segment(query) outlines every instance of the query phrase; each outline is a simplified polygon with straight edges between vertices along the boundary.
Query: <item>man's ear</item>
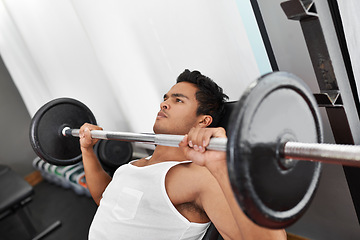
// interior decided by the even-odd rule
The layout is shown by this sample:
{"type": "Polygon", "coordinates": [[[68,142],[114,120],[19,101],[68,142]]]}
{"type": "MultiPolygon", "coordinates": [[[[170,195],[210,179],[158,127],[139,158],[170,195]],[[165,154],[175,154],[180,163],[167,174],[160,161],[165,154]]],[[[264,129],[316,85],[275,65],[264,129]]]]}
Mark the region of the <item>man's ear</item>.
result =
{"type": "Polygon", "coordinates": [[[212,116],[208,115],[202,115],[200,119],[199,125],[200,127],[204,127],[204,128],[209,126],[212,122],[213,120],[212,116]]]}

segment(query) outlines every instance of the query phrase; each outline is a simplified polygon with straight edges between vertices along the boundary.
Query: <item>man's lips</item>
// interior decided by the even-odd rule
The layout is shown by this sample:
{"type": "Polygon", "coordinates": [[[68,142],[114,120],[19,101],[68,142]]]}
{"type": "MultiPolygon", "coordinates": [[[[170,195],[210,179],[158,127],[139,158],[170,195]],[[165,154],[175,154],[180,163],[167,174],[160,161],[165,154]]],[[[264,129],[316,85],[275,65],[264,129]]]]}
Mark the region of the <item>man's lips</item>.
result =
{"type": "Polygon", "coordinates": [[[159,111],[157,117],[160,118],[166,118],[167,116],[164,112],[160,111],[160,113],[159,111]]]}

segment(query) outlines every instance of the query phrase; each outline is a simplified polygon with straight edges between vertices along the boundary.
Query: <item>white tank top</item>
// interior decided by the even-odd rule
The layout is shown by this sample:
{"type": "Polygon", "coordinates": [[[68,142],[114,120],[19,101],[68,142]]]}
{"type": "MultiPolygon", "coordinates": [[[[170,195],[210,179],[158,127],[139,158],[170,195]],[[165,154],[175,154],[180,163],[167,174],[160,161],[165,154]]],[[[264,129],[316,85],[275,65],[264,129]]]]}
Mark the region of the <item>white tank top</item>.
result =
{"type": "Polygon", "coordinates": [[[170,168],[174,166],[185,162],[164,162],[142,167],[138,167],[130,163],[123,165],[116,170],[112,180],[104,191],[101,201],[89,230],[89,240],[122,239],[139,239],[170,240],[174,239],[179,240],[195,240],[203,238],[210,223],[194,223],[189,221],[182,215],[177,210],[172,203],[167,194],[165,186],[165,177],[170,168]]]}

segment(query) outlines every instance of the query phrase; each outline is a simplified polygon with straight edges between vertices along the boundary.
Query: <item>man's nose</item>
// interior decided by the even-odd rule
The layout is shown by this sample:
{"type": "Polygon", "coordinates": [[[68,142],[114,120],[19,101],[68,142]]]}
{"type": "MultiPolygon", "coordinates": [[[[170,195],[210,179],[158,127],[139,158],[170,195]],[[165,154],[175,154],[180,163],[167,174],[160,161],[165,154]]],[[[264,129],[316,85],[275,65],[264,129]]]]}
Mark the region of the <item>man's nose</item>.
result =
{"type": "Polygon", "coordinates": [[[163,109],[168,110],[169,108],[169,103],[168,105],[167,101],[163,101],[160,105],[160,108],[163,109]]]}

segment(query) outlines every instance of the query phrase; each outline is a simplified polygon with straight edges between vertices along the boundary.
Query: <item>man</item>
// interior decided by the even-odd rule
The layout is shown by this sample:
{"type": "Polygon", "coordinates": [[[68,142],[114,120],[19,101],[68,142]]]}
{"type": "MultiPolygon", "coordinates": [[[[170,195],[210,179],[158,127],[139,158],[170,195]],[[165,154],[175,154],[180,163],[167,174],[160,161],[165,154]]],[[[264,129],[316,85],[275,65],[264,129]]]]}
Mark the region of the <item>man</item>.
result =
{"type": "Polygon", "coordinates": [[[185,70],[178,78],[176,83],[164,96],[164,100],[160,105],[160,110],[156,118],[153,129],[156,134],[170,134],[185,135],[178,148],[163,146],[156,146],[153,155],[148,158],[138,160],[122,166],[116,171],[112,180],[102,168],[93,151],[93,146],[97,140],[90,138],[90,130],[102,128],[84,123],[80,130],[80,141],[84,166],[88,187],[93,198],[99,207],[89,231],[89,239],[201,239],[205,233],[210,221],[214,223],[217,229],[224,239],[286,239],[285,230],[271,230],[257,226],[246,217],[239,207],[231,189],[226,163],[226,152],[208,151],[206,147],[211,137],[220,137],[225,138],[226,134],[224,128],[208,128],[208,126],[216,125],[222,115],[224,102],[227,97],[219,87],[209,78],[196,71],[185,70]]]}

